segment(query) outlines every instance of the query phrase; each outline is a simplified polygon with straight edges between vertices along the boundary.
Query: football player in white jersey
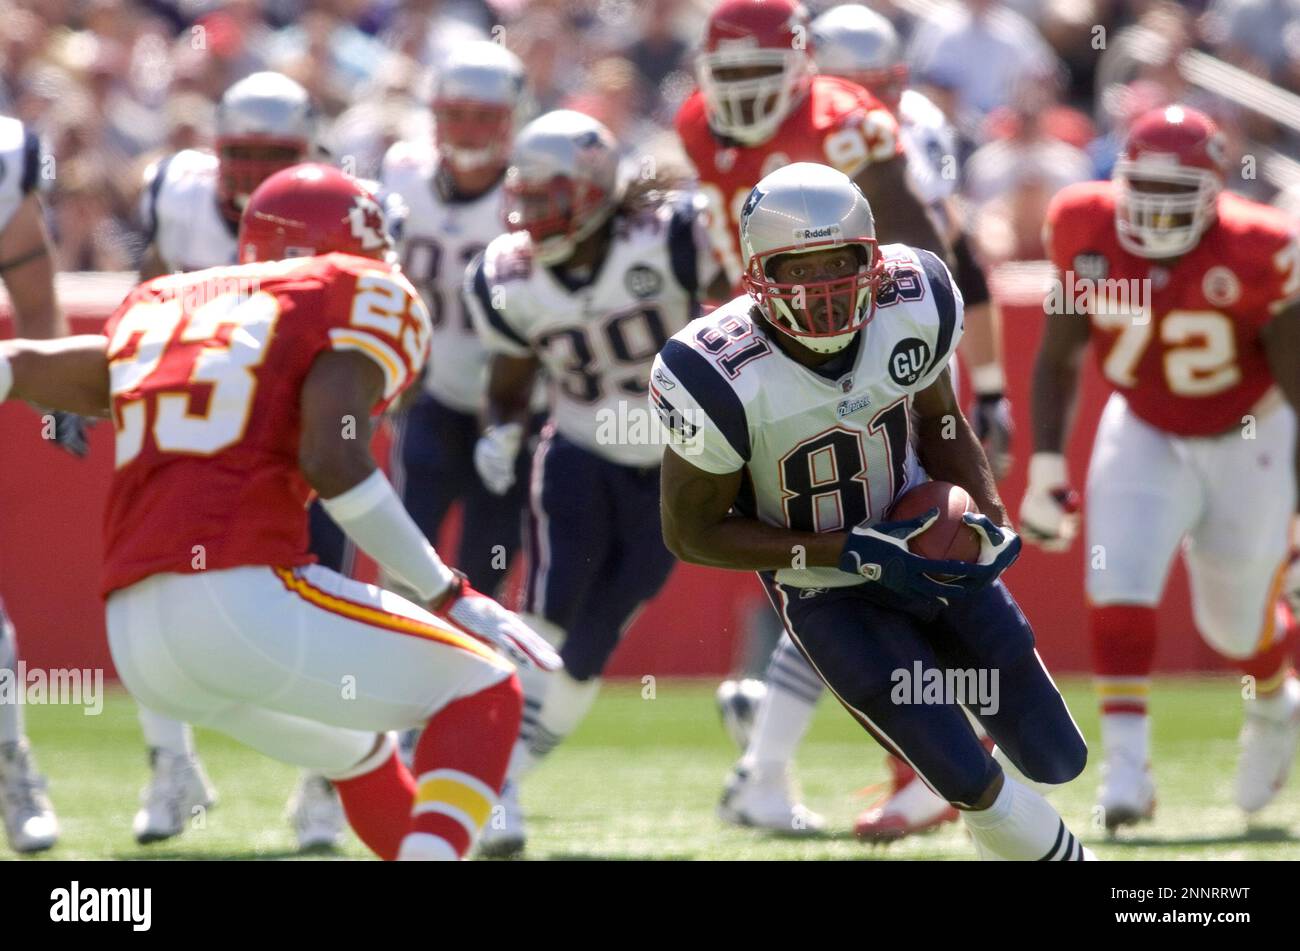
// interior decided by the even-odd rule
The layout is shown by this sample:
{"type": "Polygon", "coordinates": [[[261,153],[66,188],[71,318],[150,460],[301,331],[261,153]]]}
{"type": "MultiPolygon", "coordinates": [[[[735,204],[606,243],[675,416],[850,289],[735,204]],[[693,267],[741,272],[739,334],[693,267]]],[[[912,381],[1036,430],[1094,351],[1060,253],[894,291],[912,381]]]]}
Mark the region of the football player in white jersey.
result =
{"type": "MultiPolygon", "coordinates": [[[[304,87],[288,77],[274,72],[257,72],[233,84],[224,94],[218,107],[216,153],[187,149],[157,161],[146,170],[139,211],[149,242],[140,268],[142,281],[168,272],[183,272],[236,263],[239,216],[251,193],[271,174],[306,160],[313,150],[316,132],[314,108],[304,87]]],[[[133,822],[134,836],[143,844],[165,840],[181,833],[197,811],[215,804],[215,793],[196,754],[190,726],[139,706],[139,717],[150,755],[151,777],[133,822]]],[[[321,776],[305,772],[287,810],[301,848],[335,846],[347,824],[333,787],[321,776]]],[[[312,550],[328,568],[343,570],[344,537],[316,503],[311,512],[312,550]]]]}
{"type": "MultiPolygon", "coordinates": [[[[875,95],[898,119],[911,187],[939,222],[954,250],[955,276],[965,303],[965,326],[960,355],[972,366],[972,383],[976,397],[971,414],[975,430],[1001,478],[1010,464],[1011,417],[1000,360],[998,324],[982,270],[972,255],[955,206],[957,145],[956,134],[939,109],[919,92],[906,88],[907,74],[898,39],[888,20],[863,5],[845,4],[828,9],[812,23],[812,47],[819,73],[854,81],[875,95]]],[[[719,814],[728,821],[782,830],[818,831],[822,821],[796,801],[788,779],[789,767],[823,689],[789,638],[782,638],[770,659],[763,687],[725,682],[719,690],[719,702],[728,725],[746,741],[742,766],[730,779],[719,814]],[[740,712],[748,712],[759,697],[757,710],[749,715],[752,730],[738,729],[740,712]]],[[[854,824],[857,835],[870,841],[885,841],[956,819],[957,812],[920,782],[904,762],[890,758],[891,789],[883,802],[865,811],[854,824]]]]}
{"type": "Polygon", "coordinates": [[[456,563],[478,591],[495,592],[518,548],[528,459],[521,453],[514,487],[501,498],[488,491],[474,467],[473,456],[485,394],[488,355],[461,296],[466,268],[503,229],[502,184],[524,92],[524,67],[518,58],[497,42],[475,41],[459,46],[439,68],[432,102],[436,140],[398,141],[387,151],[380,176],[384,188],[402,196],[406,208],[401,237],[403,271],[425,299],[433,321],[433,341],[421,391],[413,403],[395,418],[397,435],[391,460],[394,480],[410,513],[427,537],[436,539],[449,509],[458,499],[462,504],[463,529],[456,563]]]}
{"type": "Polygon", "coordinates": [[[930,252],[900,245],[877,246],[872,212],[858,187],[839,170],[798,162],[760,180],[743,208],[740,226],[747,293],[678,332],[656,359],[650,398],[673,437],[663,456],[661,508],[665,543],[680,559],[703,565],[758,572],[792,640],[821,679],[865,729],[962,813],[981,858],[1076,860],[1092,857],[1042,795],[1003,770],[1007,764],[1039,783],[1062,784],[1079,775],[1086,761],[1085,743],[1034,648],[1033,633],[999,577],[1020,552],[983,450],[956,402],[947,365],[962,334],[962,298],[943,262],[930,252]],[[895,499],[932,477],[967,489],[981,513],[963,516],[981,542],[977,562],[931,560],[911,552],[907,542],[934,524],[938,509],[904,523],[882,520],[895,499]],[[997,702],[980,705],[954,691],[939,702],[918,702],[913,692],[897,690],[899,674],[925,670],[950,682],[955,671],[998,675],[997,702]],[[1002,748],[997,760],[983,746],[963,712],[964,701],[1002,748]]]}
{"type": "MultiPolygon", "coordinates": [[[[17,336],[42,339],[66,336],[69,327],[55,297],[53,251],[46,231],[39,191],[42,180],[40,140],[17,119],[0,116],[0,276],[8,293],[17,336]]],[[[21,704],[0,702],[0,810],[9,844],[18,853],[46,850],[57,843],[59,832],[57,820],[45,791],[46,782],[37,769],[26,740],[21,704]]],[[[67,414],[55,413],[55,437],[59,444],[74,455],[83,456],[87,448],[81,419],[67,414]]],[[[0,670],[12,670],[17,661],[16,632],[0,601],[0,670]]]]}
{"type": "Polygon", "coordinates": [[[707,240],[703,198],[692,192],[661,189],[652,180],[621,184],[616,142],[604,125],[580,113],[562,110],[542,115],[519,132],[505,180],[508,232],[494,240],[466,275],[465,299],[491,353],[485,430],[474,457],[486,485],[502,494],[512,485],[530,410],[530,395],[539,369],[551,383],[552,411],[532,463],[528,536],[530,571],[522,610],[532,625],[560,647],[564,670],[525,677],[525,715],[502,800],[505,821],[486,828],[480,847],[485,854],[510,855],[524,848],[524,831],[517,797],[520,778],[579,724],[596,697],[605,663],[641,606],[661,589],[674,563],[658,531],[659,426],[644,404],[653,360],[661,345],[693,318],[703,295],[723,293],[727,282],[707,240]]]}

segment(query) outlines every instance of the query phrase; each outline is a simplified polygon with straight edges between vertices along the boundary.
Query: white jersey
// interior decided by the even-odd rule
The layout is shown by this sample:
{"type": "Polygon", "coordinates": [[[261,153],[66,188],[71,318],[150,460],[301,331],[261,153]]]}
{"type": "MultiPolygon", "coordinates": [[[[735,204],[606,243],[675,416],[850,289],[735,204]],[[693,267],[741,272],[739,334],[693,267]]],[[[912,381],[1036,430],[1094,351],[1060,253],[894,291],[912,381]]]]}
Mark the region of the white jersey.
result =
{"type": "Polygon", "coordinates": [[[562,283],[555,270],[534,263],[527,234],[505,234],[491,242],[476,268],[466,276],[466,297],[483,340],[491,351],[517,357],[536,355],[550,380],[553,422],[559,434],[608,461],[634,467],[656,466],[663,456],[658,424],[649,413],[645,400],[653,361],[663,345],[697,313],[697,295],[715,279],[719,266],[706,238],[703,196],[688,192],[643,213],[615,219],[611,246],[591,283],[573,289],[562,283]]]}
{"type": "Polygon", "coordinates": [[[466,268],[491,240],[504,231],[500,185],[475,198],[464,200],[444,195],[435,178],[438,159],[432,144],[425,146],[399,141],[389,148],[382,165],[381,180],[385,190],[401,195],[407,210],[400,239],[402,270],[423,296],[433,322],[432,348],[424,379],[425,390],[442,403],[463,413],[477,413],[481,407],[486,383],[487,351],[478,337],[462,296],[466,268]]]}
{"type": "Polygon", "coordinates": [[[217,195],[218,158],[213,154],[196,150],[183,150],[148,166],[138,212],[149,242],[154,246],[166,268],[173,272],[184,272],[237,263],[237,223],[229,222],[220,212],[217,195]]]}
{"type": "MultiPolygon", "coordinates": [[[[754,317],[749,297],[737,298],[673,336],[656,361],[651,388],[651,402],[674,437],[668,445],[691,465],[711,473],[748,473],[735,510],[770,525],[797,531],[838,532],[879,521],[897,496],[927,479],[917,459],[911,415],[912,398],[939,378],[955,350],[963,330],[962,299],[944,263],[932,253],[902,245],[882,247],[891,279],[880,291],[877,312],[850,349],[818,373],[786,356],[754,317]]],[[[830,567],[778,570],[777,582],[803,587],[838,587],[861,583],[861,578],[830,567]]]]}
{"type": "Polygon", "coordinates": [[[921,201],[929,207],[950,197],[957,190],[957,139],[955,131],[939,107],[919,92],[908,88],[902,94],[899,105],[899,119],[902,142],[907,159],[910,179],[921,201]]]}
{"type": "Polygon", "coordinates": [[[37,136],[25,129],[20,120],[0,116],[0,232],[4,231],[26,197],[39,187],[40,148],[37,136]]]}

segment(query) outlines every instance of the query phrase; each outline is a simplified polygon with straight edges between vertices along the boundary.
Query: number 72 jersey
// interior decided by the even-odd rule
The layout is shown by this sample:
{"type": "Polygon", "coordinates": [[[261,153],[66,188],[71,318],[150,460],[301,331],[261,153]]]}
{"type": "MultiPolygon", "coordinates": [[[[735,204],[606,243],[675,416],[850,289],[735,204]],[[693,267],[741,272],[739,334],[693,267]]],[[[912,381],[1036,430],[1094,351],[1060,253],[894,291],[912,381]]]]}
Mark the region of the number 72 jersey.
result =
{"type": "MultiPolygon", "coordinates": [[[[750,298],[738,298],[688,325],[664,346],[652,372],[650,399],[662,422],[672,431],[671,449],[692,465],[710,473],[746,472],[735,510],[771,525],[806,532],[844,531],[881,520],[896,496],[926,479],[914,447],[911,414],[913,396],[939,379],[962,334],[962,300],[944,264],[932,253],[900,245],[882,247],[891,279],[880,291],[877,313],[860,334],[856,353],[835,375],[823,375],[787,357],[753,316],[750,298]]],[[[777,582],[802,587],[836,587],[861,583],[861,578],[830,568],[794,568],[777,571],[777,582]]]]}
{"type": "MultiPolygon", "coordinates": [[[[292,566],[308,563],[306,505],[312,493],[299,468],[301,387],[316,357],[329,350],[362,353],[382,372],[383,390],[374,411],[380,411],[419,375],[429,347],[429,316],[413,287],[387,263],[343,254],[217,268],[154,279],[133,290],[105,326],[117,463],[105,520],[107,558],[104,592],[111,592],[153,574],[258,565],[292,566]]],[[[348,439],[349,420],[342,419],[338,436],[348,439]]]]}

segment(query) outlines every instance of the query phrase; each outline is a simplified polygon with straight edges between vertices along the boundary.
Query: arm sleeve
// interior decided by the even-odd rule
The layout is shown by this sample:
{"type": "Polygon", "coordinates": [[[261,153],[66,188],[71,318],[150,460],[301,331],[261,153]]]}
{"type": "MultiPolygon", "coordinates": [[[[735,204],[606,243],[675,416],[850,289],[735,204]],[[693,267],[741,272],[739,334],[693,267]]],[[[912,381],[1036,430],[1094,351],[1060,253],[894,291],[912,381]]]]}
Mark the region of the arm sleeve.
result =
{"type": "Polygon", "coordinates": [[[931,342],[932,355],[924,373],[913,387],[914,393],[925,389],[936,381],[955,353],[964,330],[963,312],[964,302],[948,268],[940,258],[929,251],[917,247],[915,251],[922,265],[927,285],[928,295],[937,315],[931,342]]]}
{"type": "Polygon", "coordinates": [[[533,352],[527,337],[511,323],[504,310],[504,286],[492,284],[489,277],[488,251],[485,251],[474,259],[467,268],[463,290],[464,303],[480,338],[489,351],[513,357],[527,357],[533,352]]]}
{"type": "Polygon", "coordinates": [[[670,340],[656,359],[651,375],[649,398],[653,409],[668,432],[667,443],[671,450],[696,467],[715,474],[731,473],[744,468],[750,456],[750,438],[744,406],[735,392],[703,355],[678,340],[670,340]]]}

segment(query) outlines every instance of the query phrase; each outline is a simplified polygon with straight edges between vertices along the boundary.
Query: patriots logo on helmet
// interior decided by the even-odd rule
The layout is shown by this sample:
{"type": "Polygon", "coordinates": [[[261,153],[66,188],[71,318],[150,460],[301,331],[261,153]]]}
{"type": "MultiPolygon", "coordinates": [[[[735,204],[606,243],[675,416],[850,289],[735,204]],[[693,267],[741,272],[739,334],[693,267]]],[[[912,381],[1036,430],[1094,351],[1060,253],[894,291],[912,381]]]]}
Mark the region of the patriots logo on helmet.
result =
{"type": "Polygon", "coordinates": [[[755,186],[751,191],[741,211],[741,219],[743,225],[747,220],[767,192],[755,186]]]}

